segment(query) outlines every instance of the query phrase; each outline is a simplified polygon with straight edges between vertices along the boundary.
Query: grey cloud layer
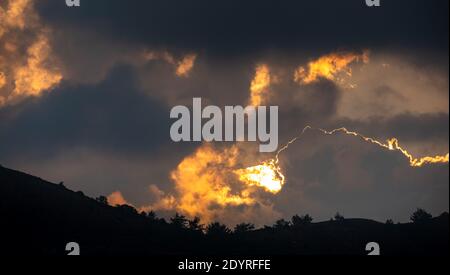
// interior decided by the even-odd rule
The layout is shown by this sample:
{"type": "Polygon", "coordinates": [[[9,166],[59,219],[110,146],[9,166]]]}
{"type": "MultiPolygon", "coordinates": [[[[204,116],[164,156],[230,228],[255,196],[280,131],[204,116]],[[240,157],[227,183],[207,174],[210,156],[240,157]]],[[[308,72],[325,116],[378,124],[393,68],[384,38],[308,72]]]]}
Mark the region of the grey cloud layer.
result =
{"type": "Polygon", "coordinates": [[[177,49],[204,50],[221,54],[239,54],[274,48],[286,50],[328,50],[348,45],[357,47],[372,46],[399,46],[430,47],[445,50],[448,46],[448,23],[448,1],[434,1],[432,6],[427,0],[408,0],[386,1],[380,9],[368,9],[363,0],[335,1],[326,0],[310,1],[287,0],[282,2],[271,0],[225,0],[175,1],[105,0],[87,1],[78,9],[68,10],[63,1],[45,0],[39,7],[41,16],[49,23],[60,28],[68,26],[81,28],[129,42],[144,43],[151,46],[177,49]]]}
{"type": "MultiPolygon", "coordinates": [[[[280,105],[280,143],[289,140],[308,124],[329,129],[344,126],[381,139],[395,136],[419,153],[441,153],[448,148],[448,21],[448,1],[438,1],[433,7],[426,1],[384,1],[384,11],[368,10],[361,1],[287,1],[280,5],[270,1],[220,1],[213,5],[211,1],[142,1],[96,0],[84,1],[80,9],[68,9],[62,1],[39,1],[38,8],[44,22],[52,28],[53,51],[60,60],[65,80],[55,89],[43,96],[0,109],[0,163],[56,181],[65,180],[69,187],[82,190],[93,196],[106,195],[120,189],[127,199],[137,205],[152,203],[148,186],[153,183],[166,192],[173,186],[168,176],[184,156],[189,155],[198,144],[172,144],[169,137],[169,109],[176,104],[190,104],[193,97],[202,97],[205,102],[216,105],[243,105],[248,101],[250,84],[256,64],[267,63],[280,80],[269,88],[272,95],[269,104],[280,105]],[[331,81],[323,80],[308,86],[300,86],[292,81],[292,71],[299,65],[324,53],[342,48],[360,50],[368,47],[376,53],[388,49],[390,56],[385,59],[378,57],[365,68],[374,76],[366,79],[355,72],[354,77],[362,86],[350,91],[331,81]],[[199,57],[189,78],[181,79],[175,76],[172,67],[160,60],[148,62],[141,60],[144,49],[174,51],[177,55],[194,51],[199,57]],[[389,62],[396,72],[381,70],[382,61],[389,62]],[[424,97],[413,101],[408,98],[416,95],[424,97]],[[398,52],[403,47],[408,47],[408,51],[398,52]],[[400,62],[406,55],[409,62],[400,62]]],[[[392,218],[405,220],[415,207],[424,207],[437,214],[448,209],[448,165],[411,169],[401,154],[385,151],[348,137],[331,138],[310,133],[282,156],[283,166],[288,177],[287,185],[279,196],[271,197],[277,210],[286,216],[296,213],[310,213],[318,219],[326,219],[339,210],[346,215],[380,219],[392,218]]]]}
{"type": "Polygon", "coordinates": [[[126,67],[119,67],[111,72],[107,79],[96,85],[69,86],[64,85],[41,98],[31,99],[17,106],[8,107],[0,110],[1,118],[11,118],[0,120],[0,133],[2,158],[12,157],[20,153],[30,157],[34,156],[47,157],[53,154],[63,153],[67,147],[79,147],[83,148],[127,153],[146,154],[153,152],[162,144],[168,143],[168,131],[170,123],[166,107],[157,101],[150,98],[142,92],[136,89],[131,69],[126,67]]]}

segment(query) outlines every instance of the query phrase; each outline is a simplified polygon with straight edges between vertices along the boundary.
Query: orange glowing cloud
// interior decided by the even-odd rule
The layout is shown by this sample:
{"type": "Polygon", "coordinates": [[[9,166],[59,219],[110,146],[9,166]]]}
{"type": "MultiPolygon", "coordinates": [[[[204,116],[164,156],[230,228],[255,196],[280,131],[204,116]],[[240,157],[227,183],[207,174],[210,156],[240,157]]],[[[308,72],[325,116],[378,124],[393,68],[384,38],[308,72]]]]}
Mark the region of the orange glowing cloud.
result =
{"type": "Polygon", "coordinates": [[[415,168],[424,166],[430,164],[449,164],[449,153],[446,154],[433,156],[415,157],[404,148],[400,146],[399,142],[397,138],[393,138],[389,139],[385,142],[383,142],[371,137],[367,137],[360,133],[354,131],[350,131],[344,127],[334,129],[330,131],[318,128],[313,128],[310,126],[306,126],[298,136],[294,138],[278,151],[276,158],[277,161],[279,156],[285,150],[289,149],[289,146],[301,138],[306,131],[311,130],[315,130],[325,135],[333,136],[339,133],[358,138],[365,142],[375,145],[383,149],[387,150],[400,152],[408,161],[410,166],[415,168]]]}
{"type": "Polygon", "coordinates": [[[231,182],[233,178],[231,172],[236,163],[238,155],[238,149],[235,147],[227,148],[221,152],[216,151],[211,145],[206,144],[201,147],[192,155],[185,158],[171,174],[171,178],[175,183],[175,188],[178,194],[178,201],[177,206],[178,210],[190,216],[199,216],[206,221],[212,221],[214,218],[214,206],[219,207],[249,205],[254,203],[254,198],[252,198],[250,192],[237,185],[234,191],[231,182]]]}
{"type": "Polygon", "coordinates": [[[161,190],[155,185],[150,185],[148,189],[150,193],[155,201],[152,205],[143,206],[138,210],[146,212],[153,211],[160,211],[158,210],[168,211],[176,209],[177,205],[177,201],[175,197],[173,195],[167,194],[161,190]]]}
{"type": "Polygon", "coordinates": [[[178,212],[192,218],[198,216],[206,223],[219,220],[230,223],[250,219],[257,220],[261,218],[257,212],[262,210],[269,217],[275,217],[279,214],[272,209],[272,205],[260,197],[261,193],[276,193],[278,188],[271,180],[274,175],[260,175],[263,179],[260,185],[255,183],[256,171],[249,171],[252,175],[244,179],[245,170],[239,167],[238,159],[241,155],[240,150],[237,146],[232,146],[221,149],[216,148],[211,144],[204,144],[191,155],[185,157],[171,173],[170,177],[174,184],[175,194],[167,194],[154,185],[149,186],[149,190],[156,202],[140,208],[141,211],[160,210],[178,212]]]}
{"type": "Polygon", "coordinates": [[[4,73],[2,72],[0,72],[0,89],[6,85],[6,77],[4,73]]]}
{"type": "Polygon", "coordinates": [[[237,170],[235,172],[239,177],[240,180],[250,186],[256,186],[264,188],[267,191],[276,194],[280,192],[283,187],[285,183],[285,177],[282,172],[277,159],[271,159],[268,161],[266,161],[259,165],[237,170]]]}
{"type": "Polygon", "coordinates": [[[15,86],[13,95],[20,96],[24,95],[39,96],[41,92],[50,89],[59,83],[62,79],[62,75],[56,70],[48,69],[45,67],[45,63],[49,58],[51,49],[47,37],[41,35],[28,49],[27,53],[28,55],[26,64],[16,67],[14,71],[15,86]]]}
{"type": "Polygon", "coordinates": [[[186,56],[178,63],[178,65],[176,71],[176,75],[180,77],[187,77],[192,69],[193,69],[197,56],[195,54],[191,54],[186,56]]]}
{"type": "Polygon", "coordinates": [[[28,96],[39,96],[45,91],[50,90],[60,83],[63,77],[59,69],[56,65],[56,61],[54,56],[52,56],[52,50],[49,40],[50,30],[42,25],[37,14],[34,9],[34,0],[8,0],[6,5],[0,7],[0,106],[5,104],[14,102],[28,96]]]}
{"type": "Polygon", "coordinates": [[[294,73],[294,81],[302,85],[310,84],[316,82],[321,78],[343,83],[344,79],[342,76],[352,76],[352,70],[349,66],[353,63],[358,62],[369,63],[369,54],[366,50],[363,54],[347,53],[334,53],[323,56],[313,61],[309,62],[307,66],[301,66],[296,69],[294,73]]]}
{"type": "Polygon", "coordinates": [[[114,192],[107,197],[108,203],[113,206],[128,205],[132,205],[125,200],[121,192],[117,191],[115,192],[114,192]]]}
{"type": "Polygon", "coordinates": [[[346,128],[339,128],[329,131],[322,129],[317,129],[307,126],[302,131],[300,135],[291,140],[279,150],[274,158],[264,161],[259,165],[253,166],[243,169],[235,170],[236,173],[241,181],[250,186],[254,185],[263,188],[267,191],[276,194],[281,191],[285,183],[285,177],[279,164],[279,157],[281,153],[289,149],[290,145],[295,142],[308,130],[316,130],[325,135],[334,135],[338,133],[341,133],[359,138],[364,141],[378,146],[391,151],[398,151],[406,157],[411,167],[422,167],[426,165],[437,164],[449,164],[449,153],[442,155],[418,157],[415,157],[405,149],[399,145],[398,139],[394,138],[387,140],[387,143],[381,142],[373,138],[365,136],[357,132],[347,130],[346,128]]]}
{"type": "Polygon", "coordinates": [[[188,54],[186,55],[178,61],[172,54],[166,51],[159,52],[157,51],[146,51],[144,54],[144,59],[147,61],[162,60],[175,67],[175,75],[179,77],[188,77],[193,68],[194,68],[197,57],[197,54],[188,54]]]}
{"type": "Polygon", "coordinates": [[[10,0],[8,2],[6,10],[0,6],[0,37],[12,28],[25,29],[25,9],[30,6],[31,0],[10,0]]]}
{"type": "Polygon", "coordinates": [[[269,67],[265,63],[257,66],[255,71],[255,75],[251,83],[250,90],[250,100],[249,104],[252,106],[259,106],[263,104],[267,97],[269,92],[268,88],[271,84],[273,80],[271,76],[269,67]]]}
{"type": "Polygon", "coordinates": [[[398,139],[394,138],[387,140],[387,145],[389,150],[393,151],[396,150],[401,152],[409,161],[411,167],[421,167],[425,165],[430,164],[449,163],[449,152],[445,155],[427,156],[415,158],[417,157],[415,157],[405,149],[400,146],[399,143],[398,139]]]}
{"type": "Polygon", "coordinates": [[[175,185],[175,194],[166,194],[154,186],[150,186],[149,191],[156,199],[156,203],[139,209],[146,211],[153,210],[163,210],[176,211],[192,218],[196,216],[200,217],[204,223],[219,220],[230,224],[230,220],[240,222],[258,214],[254,209],[264,209],[264,215],[271,217],[277,217],[277,212],[273,210],[271,203],[264,199],[260,194],[278,194],[285,185],[286,179],[281,168],[279,159],[280,155],[301,138],[306,131],[313,130],[325,135],[333,136],[339,133],[358,138],[365,142],[379,147],[384,150],[397,151],[405,156],[411,167],[415,168],[433,164],[448,164],[450,154],[415,158],[408,151],[400,146],[398,140],[394,138],[384,143],[373,138],[365,136],[357,132],[350,131],[345,128],[339,128],[329,131],[323,129],[306,126],[299,135],[291,140],[279,150],[274,157],[255,165],[242,168],[242,164],[238,162],[243,158],[244,154],[236,144],[219,150],[209,143],[205,143],[192,154],[184,158],[171,173],[170,177],[175,185]],[[233,212],[233,207],[247,210],[233,212]]]}
{"type": "Polygon", "coordinates": [[[333,135],[337,133],[342,133],[362,139],[363,141],[371,143],[388,150],[393,151],[397,151],[404,155],[408,159],[410,167],[422,167],[428,164],[444,164],[449,163],[449,153],[442,155],[433,156],[415,157],[405,149],[399,145],[399,142],[397,138],[391,138],[385,143],[382,142],[370,137],[367,137],[357,132],[347,130],[346,128],[342,127],[331,131],[327,131],[322,129],[317,129],[321,132],[327,135],[333,135]]]}

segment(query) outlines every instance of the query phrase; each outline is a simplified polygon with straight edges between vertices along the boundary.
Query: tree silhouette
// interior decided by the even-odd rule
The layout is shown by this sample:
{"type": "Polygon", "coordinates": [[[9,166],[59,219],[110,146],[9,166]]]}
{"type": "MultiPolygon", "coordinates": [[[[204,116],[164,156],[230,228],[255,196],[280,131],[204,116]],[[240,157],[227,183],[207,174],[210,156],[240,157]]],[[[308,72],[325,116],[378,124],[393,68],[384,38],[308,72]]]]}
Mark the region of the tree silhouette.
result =
{"type": "Polygon", "coordinates": [[[228,235],[232,233],[232,231],[225,225],[221,224],[218,222],[214,222],[210,224],[209,224],[206,229],[206,234],[210,236],[217,237],[223,237],[228,235]]]}
{"type": "Polygon", "coordinates": [[[388,219],[386,222],[387,225],[393,225],[394,223],[394,221],[392,219],[388,219]]]}
{"type": "Polygon", "coordinates": [[[310,215],[307,214],[302,216],[295,215],[291,218],[291,222],[294,227],[301,227],[312,223],[313,219],[310,215]]]}
{"type": "Polygon", "coordinates": [[[133,207],[129,205],[119,205],[115,207],[121,210],[119,211],[121,211],[125,214],[132,215],[138,214],[137,210],[133,207]]]}
{"type": "Polygon", "coordinates": [[[275,221],[274,228],[277,229],[282,229],[289,228],[291,224],[290,223],[290,222],[283,219],[282,219],[275,221]]]}
{"type": "Polygon", "coordinates": [[[428,221],[432,219],[432,215],[423,209],[419,208],[411,215],[410,220],[414,223],[423,223],[428,221]]]}
{"type": "Polygon", "coordinates": [[[157,216],[155,212],[153,211],[151,211],[147,213],[147,218],[151,220],[156,220],[157,218],[157,216]]]}
{"type": "Polygon", "coordinates": [[[187,228],[188,222],[188,221],[185,216],[181,215],[178,213],[176,213],[175,216],[170,219],[172,225],[174,225],[176,227],[183,229],[187,228]]]}
{"type": "MultiPolygon", "coordinates": [[[[255,226],[247,221],[234,227],[234,233],[222,223],[212,223],[204,230],[199,218],[187,218],[178,213],[170,219],[157,218],[153,210],[144,214],[129,205],[116,206],[104,205],[105,198],[92,199],[37,178],[6,169],[0,168],[0,192],[3,196],[0,202],[0,216],[4,225],[0,236],[3,250],[18,256],[31,251],[44,255],[65,255],[64,245],[69,235],[77,237],[72,241],[79,241],[84,255],[154,255],[211,255],[260,256],[268,253],[276,255],[338,254],[342,255],[365,254],[364,245],[369,241],[376,241],[383,244],[384,255],[448,255],[448,236],[449,214],[445,213],[435,218],[422,209],[417,209],[411,217],[413,223],[392,225],[390,219],[384,224],[364,219],[352,219],[347,222],[325,221],[308,225],[297,230],[296,227],[311,223],[312,218],[308,215],[296,215],[288,220],[281,219],[271,226],[263,226],[254,231],[255,226]],[[31,227],[33,234],[27,234],[31,227]],[[47,230],[54,227],[58,230],[47,230]]],[[[343,220],[342,215],[336,214],[336,220],[343,220]]]]}
{"type": "Polygon", "coordinates": [[[344,216],[342,216],[338,211],[334,217],[334,220],[340,222],[344,221],[345,220],[344,216]]]}
{"type": "Polygon", "coordinates": [[[108,205],[108,201],[107,197],[103,196],[100,196],[96,198],[96,201],[102,204],[107,205],[108,205]]]}
{"type": "Polygon", "coordinates": [[[234,233],[237,234],[241,234],[252,231],[255,229],[255,225],[250,223],[240,223],[242,224],[237,224],[234,229],[234,233]]]}
{"type": "Polygon", "coordinates": [[[188,220],[188,228],[194,231],[199,232],[203,232],[205,228],[205,226],[199,222],[201,222],[201,219],[198,217],[194,217],[194,219],[192,220],[188,220]]]}

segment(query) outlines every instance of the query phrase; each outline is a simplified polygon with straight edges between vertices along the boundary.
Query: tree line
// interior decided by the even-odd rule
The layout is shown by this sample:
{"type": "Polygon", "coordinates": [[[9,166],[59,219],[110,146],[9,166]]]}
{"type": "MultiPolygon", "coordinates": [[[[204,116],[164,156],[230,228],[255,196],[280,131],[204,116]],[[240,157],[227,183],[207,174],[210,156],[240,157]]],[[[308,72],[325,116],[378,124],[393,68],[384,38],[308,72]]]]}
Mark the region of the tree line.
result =
{"type": "MultiPolygon", "coordinates": [[[[188,230],[211,236],[219,236],[235,234],[237,235],[247,233],[256,230],[256,226],[254,224],[245,222],[237,224],[234,228],[230,228],[224,224],[217,222],[212,222],[208,224],[203,224],[200,217],[195,217],[190,219],[180,213],[176,213],[167,221],[163,218],[158,217],[154,211],[144,212],[145,211],[139,213],[135,208],[129,205],[118,205],[114,207],[121,209],[122,211],[140,215],[145,218],[158,223],[169,224],[176,228],[181,229],[188,230]]],[[[263,229],[273,229],[277,230],[288,229],[300,229],[309,225],[314,221],[313,217],[308,214],[303,215],[293,215],[290,220],[280,219],[270,226],[265,225],[263,229]]],[[[410,219],[411,222],[416,224],[425,223],[431,220],[433,216],[425,210],[421,208],[417,208],[417,210],[411,214],[410,219]]],[[[338,212],[330,221],[339,223],[347,219],[338,212]]],[[[95,199],[102,204],[109,205],[107,198],[105,196],[101,196],[95,199]]],[[[393,219],[388,219],[385,224],[393,225],[394,223],[393,219]]]]}

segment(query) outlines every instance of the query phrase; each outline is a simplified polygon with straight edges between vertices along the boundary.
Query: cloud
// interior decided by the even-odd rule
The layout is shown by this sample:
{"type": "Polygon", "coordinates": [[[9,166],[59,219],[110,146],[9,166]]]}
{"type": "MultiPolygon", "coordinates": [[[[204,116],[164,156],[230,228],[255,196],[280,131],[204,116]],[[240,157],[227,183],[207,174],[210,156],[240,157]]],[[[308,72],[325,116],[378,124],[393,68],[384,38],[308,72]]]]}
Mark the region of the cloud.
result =
{"type": "Polygon", "coordinates": [[[396,152],[385,150],[345,135],[330,137],[313,131],[307,133],[300,141],[291,146],[289,150],[284,152],[281,158],[287,179],[286,184],[279,196],[274,198],[274,203],[284,216],[292,215],[298,212],[308,213],[322,220],[332,217],[336,211],[352,217],[369,217],[382,221],[389,218],[400,221],[407,221],[410,213],[417,207],[423,207],[431,211],[435,214],[439,214],[447,208],[448,200],[448,164],[424,167],[419,169],[410,167],[408,161],[400,154],[396,152]]]}
{"type": "Polygon", "coordinates": [[[250,92],[250,100],[249,105],[254,106],[259,106],[264,105],[266,98],[269,94],[268,90],[274,78],[271,76],[269,67],[265,64],[261,64],[256,67],[255,71],[255,75],[251,83],[250,92]]]}
{"type": "Polygon", "coordinates": [[[180,77],[186,77],[188,76],[190,71],[193,69],[197,56],[194,54],[189,54],[191,55],[187,55],[177,64],[176,75],[180,77]]]}
{"type": "Polygon", "coordinates": [[[197,56],[196,54],[188,54],[184,56],[178,61],[176,59],[172,54],[167,51],[158,52],[156,51],[147,51],[144,56],[144,59],[148,61],[162,60],[175,67],[175,74],[179,77],[188,77],[190,72],[194,67],[197,56]]]}
{"type": "Polygon", "coordinates": [[[117,191],[112,193],[107,197],[107,199],[109,204],[113,206],[130,205],[132,205],[126,201],[123,196],[121,192],[117,191]]]}
{"type": "Polygon", "coordinates": [[[48,0],[39,5],[39,12],[48,24],[64,29],[78,28],[102,34],[116,41],[127,41],[134,44],[145,44],[152,48],[181,49],[196,52],[203,49],[214,55],[229,56],[239,56],[274,49],[278,49],[285,52],[310,51],[328,52],[350,45],[357,48],[363,48],[369,45],[375,47],[383,47],[403,45],[410,47],[437,49],[447,53],[448,43],[448,25],[444,18],[448,18],[448,3],[443,0],[432,4],[419,0],[414,1],[402,0],[384,4],[380,11],[375,12],[359,1],[338,2],[325,0],[313,1],[290,1],[282,5],[273,0],[251,0],[243,2],[236,0],[223,0],[215,1],[201,0],[194,3],[184,3],[176,0],[160,1],[144,1],[134,0],[124,4],[122,0],[106,0],[88,1],[76,12],[68,12],[66,6],[53,0],[48,0]]]}
{"type": "Polygon", "coordinates": [[[2,72],[0,72],[0,89],[4,86],[6,85],[6,77],[4,73],[2,72]]]}
{"type": "Polygon", "coordinates": [[[16,0],[14,1],[8,1],[6,9],[0,7],[0,14],[2,15],[2,19],[0,25],[0,37],[9,31],[10,28],[24,29],[26,25],[25,19],[26,15],[25,13],[28,7],[31,2],[30,0],[16,0]]]}
{"type": "MultiPolygon", "coordinates": [[[[170,121],[160,121],[167,118],[172,96],[179,102],[185,98],[191,101],[200,89],[207,101],[218,105],[247,103],[251,92],[250,88],[255,72],[254,63],[225,62],[214,59],[206,60],[202,57],[188,79],[176,77],[173,72],[174,67],[165,61],[150,63],[143,67],[130,65],[116,67],[99,84],[75,85],[64,81],[54,93],[2,110],[4,147],[2,159],[9,161],[15,157],[17,163],[41,175],[58,175],[57,180],[62,179],[94,195],[120,190],[128,202],[140,209],[168,213],[178,211],[189,216],[202,215],[205,221],[219,220],[230,225],[243,221],[252,221],[259,225],[272,223],[275,219],[293,214],[310,212],[318,219],[326,219],[342,208],[344,214],[376,217],[382,219],[389,217],[387,209],[376,213],[375,208],[358,206],[366,203],[358,197],[369,199],[368,191],[379,181],[383,181],[383,188],[376,189],[378,199],[399,182],[407,182],[398,173],[408,173],[404,157],[372,149],[369,145],[342,138],[328,140],[318,137],[314,145],[304,147],[302,141],[283,154],[281,160],[283,172],[286,176],[286,184],[276,196],[253,185],[250,200],[240,204],[222,203],[215,194],[230,184],[229,197],[241,196],[242,186],[232,171],[236,168],[253,167],[273,156],[257,154],[252,146],[243,145],[247,150],[240,153],[235,168],[214,158],[232,159],[226,152],[227,146],[213,146],[211,160],[198,161],[197,152],[204,149],[198,144],[172,144],[168,137],[170,121]],[[76,150],[84,149],[88,156],[69,161],[76,150]],[[49,117],[60,117],[56,128],[49,117]],[[25,159],[38,160],[40,164],[26,164],[25,159]],[[195,188],[193,182],[206,183],[202,188],[195,188]],[[39,137],[33,127],[44,130],[39,137]],[[147,80],[144,84],[139,74],[147,80]],[[340,200],[347,200],[348,207],[340,200]],[[188,165],[192,162],[200,167],[188,165]],[[350,194],[358,198],[351,200],[350,194]],[[12,118],[6,123],[5,117],[12,118]],[[96,182],[94,187],[88,182],[96,182]],[[346,194],[341,188],[348,189],[346,194]]],[[[292,73],[298,62],[293,59],[292,66],[285,69],[268,59],[272,73],[277,76],[277,82],[271,85],[267,104],[280,105],[280,123],[282,140],[286,141],[297,135],[306,124],[331,129],[344,126],[381,139],[398,135],[402,145],[409,149],[411,143],[415,143],[414,154],[423,155],[415,149],[438,145],[447,146],[448,128],[442,126],[448,119],[448,114],[438,113],[421,114],[411,113],[392,117],[386,116],[356,119],[340,116],[338,112],[342,97],[347,91],[332,81],[324,79],[306,86],[298,85],[292,80],[292,73]],[[430,136],[420,132],[430,130],[430,136]]],[[[443,203],[430,204],[445,200],[444,193],[434,193],[438,189],[446,189],[440,183],[445,181],[445,171],[436,168],[437,175],[421,172],[409,191],[405,185],[395,193],[407,192],[411,198],[418,198],[420,192],[426,193],[426,187],[419,182],[431,180],[435,181],[424,206],[437,212],[443,203]]],[[[393,217],[399,218],[409,210],[403,206],[393,217]]],[[[403,202],[414,208],[414,200],[408,198],[403,202]]],[[[392,207],[396,198],[390,197],[392,207]]],[[[438,154],[442,150],[435,148],[438,154]]]]}
{"type": "Polygon", "coordinates": [[[14,68],[14,91],[11,95],[16,96],[29,95],[38,96],[43,91],[50,89],[59,83],[62,79],[62,75],[44,68],[43,63],[48,61],[50,49],[49,43],[46,37],[42,35],[38,37],[37,41],[30,46],[27,51],[28,59],[25,65],[14,68]]]}
{"type": "Polygon", "coordinates": [[[34,8],[34,1],[30,0],[10,0],[5,2],[5,6],[0,6],[0,49],[0,107],[9,103],[14,103],[29,96],[38,97],[45,91],[50,90],[59,84],[63,77],[57,66],[57,58],[53,56],[49,38],[51,34],[48,28],[42,24],[34,8]]]}
{"type": "Polygon", "coordinates": [[[390,117],[404,113],[448,113],[449,108],[448,99],[448,67],[442,67],[436,59],[426,54],[422,55],[407,54],[403,52],[372,52],[370,62],[358,70],[354,70],[351,79],[357,86],[349,92],[343,93],[339,105],[338,112],[339,116],[355,119],[366,119],[372,116],[381,116],[390,117]]]}
{"type": "Polygon", "coordinates": [[[348,52],[350,53],[333,53],[322,56],[315,60],[309,62],[307,67],[301,66],[296,69],[294,73],[294,81],[303,85],[310,84],[316,82],[321,78],[324,78],[338,83],[339,84],[344,84],[345,80],[344,76],[350,77],[352,74],[351,64],[360,62],[367,63],[369,62],[369,53],[367,52],[360,54],[348,52]]]}
{"type": "Polygon", "coordinates": [[[101,84],[75,86],[63,85],[54,92],[36,99],[25,101],[19,105],[1,109],[0,132],[2,157],[22,155],[29,158],[48,157],[70,148],[88,148],[99,151],[110,151],[142,155],[155,151],[161,145],[170,142],[169,135],[170,120],[168,115],[170,111],[157,101],[150,98],[136,87],[132,69],[128,66],[115,68],[101,84]]]}
{"type": "MultiPolygon", "coordinates": [[[[279,5],[271,1],[197,1],[193,3],[166,1],[125,1],[111,0],[85,1],[75,13],[64,5],[64,1],[34,0],[36,15],[28,4],[22,13],[13,12],[1,27],[0,64],[0,99],[4,105],[0,110],[0,159],[2,163],[58,182],[64,180],[68,186],[94,196],[120,191],[121,197],[141,209],[182,212],[190,216],[201,214],[209,221],[218,219],[231,225],[244,221],[252,221],[260,225],[297,213],[310,213],[318,220],[327,219],[338,210],[349,216],[405,219],[416,206],[424,207],[437,213],[448,209],[448,167],[440,165],[412,170],[402,154],[379,149],[346,136],[327,137],[310,133],[281,155],[280,164],[286,180],[282,190],[275,195],[260,187],[243,185],[233,170],[256,166],[274,156],[258,153],[253,144],[212,144],[209,149],[200,144],[173,144],[169,138],[169,111],[172,106],[191,103],[193,97],[202,97],[205,103],[220,106],[254,104],[278,105],[280,109],[280,144],[291,140],[307,125],[330,129],[344,126],[380,140],[395,137],[415,156],[439,154],[448,150],[448,1],[443,1],[433,6],[424,1],[396,1],[375,12],[352,1],[328,1],[326,8],[322,1],[292,2],[279,5]],[[328,70],[311,69],[307,64],[331,53],[355,53],[351,56],[339,54],[322,62],[328,70]],[[25,91],[15,104],[4,104],[15,90],[15,73],[22,70],[18,91],[25,91]],[[315,79],[307,85],[298,85],[292,77],[301,64],[305,68],[299,79],[315,79]],[[362,49],[371,49],[370,62],[364,65],[362,49]],[[240,149],[237,157],[230,152],[236,146],[240,149]],[[226,158],[237,161],[230,166],[226,158]],[[345,86],[339,79],[345,76],[345,86]]],[[[19,6],[29,2],[15,0],[19,6]]],[[[2,1],[2,11],[9,9],[2,1]]]]}
{"type": "Polygon", "coordinates": [[[337,124],[348,125],[352,128],[357,128],[366,133],[367,135],[376,136],[383,139],[387,139],[389,135],[399,137],[399,139],[409,142],[439,142],[446,141],[449,135],[449,131],[448,127],[441,127],[449,123],[449,113],[410,113],[407,112],[389,117],[379,116],[373,116],[367,119],[354,119],[342,118],[333,122],[337,124]]]}
{"type": "Polygon", "coordinates": [[[266,212],[272,212],[271,215],[256,220],[269,222],[275,216],[279,216],[268,201],[261,196],[263,189],[248,182],[239,180],[238,176],[235,172],[239,168],[238,158],[241,154],[236,146],[217,148],[209,144],[203,144],[192,154],[183,159],[171,173],[170,177],[174,184],[175,194],[166,194],[155,187],[151,185],[150,190],[157,200],[155,204],[145,207],[146,209],[172,211],[177,211],[192,218],[198,216],[206,223],[218,220],[231,225],[240,221],[247,220],[255,222],[256,213],[262,209],[266,212]],[[226,218],[233,215],[232,219],[226,218]]]}

